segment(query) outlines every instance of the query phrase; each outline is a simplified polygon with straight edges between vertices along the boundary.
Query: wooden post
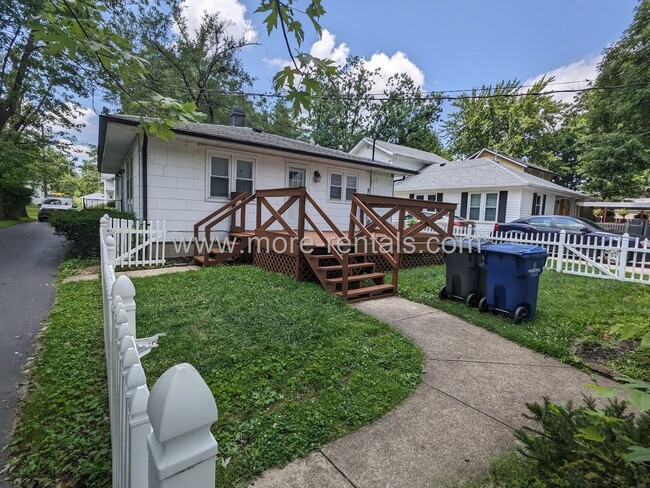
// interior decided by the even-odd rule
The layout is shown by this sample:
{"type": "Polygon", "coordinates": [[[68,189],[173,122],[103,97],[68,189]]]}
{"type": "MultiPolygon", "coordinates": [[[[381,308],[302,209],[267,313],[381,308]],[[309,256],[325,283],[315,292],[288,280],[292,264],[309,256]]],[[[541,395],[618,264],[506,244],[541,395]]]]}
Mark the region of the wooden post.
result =
{"type": "Polygon", "coordinates": [[[149,488],[213,488],[215,484],[215,468],[218,445],[210,431],[211,425],[217,421],[218,415],[215,400],[209,388],[196,370],[187,363],[174,366],[163,373],[151,390],[147,409],[153,432],[148,436],[149,458],[149,488]]]}

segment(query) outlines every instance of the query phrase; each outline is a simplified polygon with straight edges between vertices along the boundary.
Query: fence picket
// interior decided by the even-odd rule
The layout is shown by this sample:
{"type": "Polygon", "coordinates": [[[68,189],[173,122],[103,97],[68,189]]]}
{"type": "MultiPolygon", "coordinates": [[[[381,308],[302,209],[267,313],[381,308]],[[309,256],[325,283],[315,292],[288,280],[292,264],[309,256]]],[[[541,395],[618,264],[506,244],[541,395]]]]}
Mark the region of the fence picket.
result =
{"type": "MultiPolygon", "coordinates": [[[[116,488],[163,488],[183,485],[201,488],[213,488],[215,484],[216,442],[209,429],[216,419],[216,404],[207,384],[189,364],[173,366],[156,381],[155,390],[163,377],[178,377],[173,388],[158,388],[154,399],[150,394],[140,357],[157,345],[156,338],[136,339],[135,289],[129,277],[121,276],[116,279],[115,265],[125,262],[125,256],[116,253],[116,242],[128,250],[144,238],[146,226],[104,217],[100,221],[100,246],[104,339],[108,391],[111,438],[112,486],[116,488]],[[172,440],[165,434],[172,431],[176,434],[172,440]]],[[[145,250],[141,258],[135,255],[133,262],[146,262],[145,250]]],[[[156,244],[161,236],[157,231],[155,237],[156,244]]],[[[130,254],[126,259],[131,262],[130,254]]]]}

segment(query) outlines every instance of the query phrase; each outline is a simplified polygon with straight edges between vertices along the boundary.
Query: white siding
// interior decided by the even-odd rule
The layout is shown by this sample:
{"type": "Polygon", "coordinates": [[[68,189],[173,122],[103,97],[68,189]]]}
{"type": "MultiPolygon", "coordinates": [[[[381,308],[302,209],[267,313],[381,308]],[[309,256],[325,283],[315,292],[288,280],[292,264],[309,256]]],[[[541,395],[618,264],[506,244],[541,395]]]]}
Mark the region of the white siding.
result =
{"type": "MultiPolygon", "coordinates": [[[[149,139],[148,150],[148,218],[154,220],[166,220],[170,238],[190,237],[193,232],[193,225],[226,203],[227,199],[212,199],[208,197],[207,182],[207,158],[210,153],[247,157],[255,160],[254,173],[254,189],[287,188],[287,170],[289,166],[305,167],[307,190],[339,228],[346,230],[349,223],[350,202],[332,201],[328,199],[329,175],[332,171],[358,176],[358,193],[369,193],[371,188],[371,172],[374,176],[375,194],[392,195],[392,177],[390,173],[333,161],[329,162],[299,157],[286,157],[279,153],[269,154],[263,150],[237,145],[206,141],[178,137],[173,141],[168,142],[153,138],[149,139]],[[314,182],[314,171],[320,172],[321,182],[314,182]]],[[[255,229],[256,204],[247,206],[247,229],[255,229]]],[[[309,214],[323,230],[329,230],[323,220],[308,208],[309,214]]],[[[225,235],[229,227],[229,219],[214,227],[225,235]]],[[[276,208],[285,200],[275,198],[272,202],[276,208]]],[[[271,214],[264,211],[263,215],[267,217],[271,214]]]]}
{"type": "MultiPolygon", "coordinates": [[[[377,161],[392,163],[398,166],[418,171],[429,164],[426,163],[402,157],[398,155],[391,156],[376,146],[374,154],[374,160],[377,161]]],[[[370,159],[373,159],[372,144],[362,144],[362,146],[357,150],[353,152],[353,154],[370,159]]]]}
{"type": "Polygon", "coordinates": [[[524,188],[522,191],[521,207],[518,218],[527,217],[531,215],[533,198],[533,194],[541,195],[542,199],[546,194],[546,204],[544,208],[544,215],[551,215],[554,213],[555,203],[555,194],[540,189],[528,188],[524,188]]]}

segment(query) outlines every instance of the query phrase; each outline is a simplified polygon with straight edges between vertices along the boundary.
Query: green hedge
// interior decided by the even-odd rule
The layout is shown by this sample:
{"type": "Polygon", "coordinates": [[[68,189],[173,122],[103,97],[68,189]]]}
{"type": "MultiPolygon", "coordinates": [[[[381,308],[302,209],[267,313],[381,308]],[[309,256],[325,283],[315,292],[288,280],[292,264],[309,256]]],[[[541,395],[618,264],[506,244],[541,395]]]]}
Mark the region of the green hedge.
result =
{"type": "Polygon", "coordinates": [[[108,213],[109,217],[124,219],[135,219],[133,213],[121,212],[113,209],[101,208],[90,208],[77,211],[57,212],[51,215],[49,219],[50,224],[54,227],[57,234],[65,236],[70,244],[69,254],[74,257],[92,257],[99,256],[99,223],[102,216],[108,213]]]}

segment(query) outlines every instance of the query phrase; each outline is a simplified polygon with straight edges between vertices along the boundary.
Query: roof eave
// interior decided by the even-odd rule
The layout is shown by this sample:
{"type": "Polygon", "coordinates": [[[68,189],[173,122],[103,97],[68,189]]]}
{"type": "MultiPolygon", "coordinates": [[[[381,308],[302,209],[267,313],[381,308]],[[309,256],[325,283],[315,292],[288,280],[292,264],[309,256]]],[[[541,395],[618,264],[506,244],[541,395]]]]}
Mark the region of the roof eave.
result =
{"type": "MultiPolygon", "coordinates": [[[[304,156],[317,157],[363,166],[371,167],[388,171],[397,174],[408,174],[413,175],[418,174],[418,171],[405,168],[390,166],[368,160],[369,162],[353,160],[355,159],[322,154],[317,154],[313,152],[296,149],[289,149],[266,144],[247,141],[242,141],[235,138],[206,134],[180,128],[173,128],[172,131],[177,134],[191,137],[195,137],[224,142],[247,145],[260,148],[274,150],[279,150],[294,154],[299,154],[304,156]]],[[[133,126],[138,126],[140,122],[132,120],[115,117],[108,115],[102,115],[100,118],[100,140],[101,146],[98,146],[98,150],[103,150],[104,141],[102,135],[105,140],[106,125],[110,122],[118,123],[133,126]],[[105,120],[103,133],[102,130],[102,120],[105,120]]],[[[100,164],[98,156],[98,165],[100,164]]]]}

